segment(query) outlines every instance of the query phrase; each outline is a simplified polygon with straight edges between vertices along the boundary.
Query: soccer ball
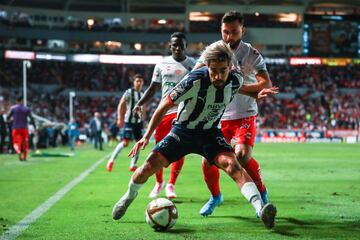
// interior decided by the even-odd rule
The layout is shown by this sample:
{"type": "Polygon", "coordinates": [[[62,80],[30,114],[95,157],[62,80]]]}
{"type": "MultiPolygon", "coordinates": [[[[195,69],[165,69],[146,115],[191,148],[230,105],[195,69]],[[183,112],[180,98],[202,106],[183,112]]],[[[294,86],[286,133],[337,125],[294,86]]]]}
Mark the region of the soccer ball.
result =
{"type": "Polygon", "coordinates": [[[167,199],[163,198],[157,198],[149,203],[147,207],[145,212],[146,222],[153,228],[157,231],[165,231],[173,227],[177,221],[178,215],[177,209],[174,203],[171,201],[167,199]]]}

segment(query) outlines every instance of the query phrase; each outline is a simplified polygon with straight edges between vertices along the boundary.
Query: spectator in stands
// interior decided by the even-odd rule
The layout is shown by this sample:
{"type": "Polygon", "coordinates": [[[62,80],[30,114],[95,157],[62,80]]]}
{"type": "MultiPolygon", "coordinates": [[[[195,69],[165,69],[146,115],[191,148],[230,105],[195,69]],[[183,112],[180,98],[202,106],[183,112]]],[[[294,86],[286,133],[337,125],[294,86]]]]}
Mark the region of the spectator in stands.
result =
{"type": "Polygon", "coordinates": [[[90,127],[91,135],[93,139],[95,149],[98,149],[103,150],[103,145],[102,147],[103,140],[101,135],[102,135],[103,124],[101,118],[100,119],[100,114],[99,112],[95,112],[94,114],[94,118],[90,121],[90,127]]]}

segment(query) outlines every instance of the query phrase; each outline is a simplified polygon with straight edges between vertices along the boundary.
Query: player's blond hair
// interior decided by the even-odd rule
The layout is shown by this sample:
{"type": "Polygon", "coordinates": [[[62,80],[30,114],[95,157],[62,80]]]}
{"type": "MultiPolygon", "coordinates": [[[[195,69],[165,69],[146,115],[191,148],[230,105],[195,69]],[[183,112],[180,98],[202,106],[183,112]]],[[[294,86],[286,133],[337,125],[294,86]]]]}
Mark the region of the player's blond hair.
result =
{"type": "Polygon", "coordinates": [[[223,41],[217,41],[206,47],[203,53],[202,54],[204,60],[207,65],[209,65],[210,61],[214,61],[221,62],[225,61],[230,65],[234,59],[234,55],[229,45],[223,41]]]}

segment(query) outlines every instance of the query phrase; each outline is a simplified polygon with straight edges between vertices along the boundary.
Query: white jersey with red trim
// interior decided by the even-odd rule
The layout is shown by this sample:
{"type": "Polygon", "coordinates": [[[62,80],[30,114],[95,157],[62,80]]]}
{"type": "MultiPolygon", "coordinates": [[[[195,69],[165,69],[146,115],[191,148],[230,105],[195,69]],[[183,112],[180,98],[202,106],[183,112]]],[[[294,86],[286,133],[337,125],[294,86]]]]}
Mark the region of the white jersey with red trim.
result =
{"type": "MultiPolygon", "coordinates": [[[[243,76],[245,85],[257,82],[255,75],[261,70],[267,70],[265,62],[261,54],[254,48],[248,43],[241,41],[238,47],[234,52],[236,60],[236,67],[239,69],[243,76]]],[[[231,120],[244,118],[252,116],[256,116],[258,113],[258,109],[256,101],[254,98],[244,95],[240,94],[236,94],[233,100],[227,107],[223,115],[222,120],[231,120]]]]}
{"type": "MultiPolygon", "coordinates": [[[[238,69],[242,75],[244,80],[244,85],[258,82],[257,81],[255,75],[261,70],[267,70],[265,62],[261,54],[254,48],[248,43],[240,41],[238,48],[234,51],[235,59],[233,63],[234,67],[238,69]]],[[[256,100],[254,98],[244,95],[238,93],[234,97],[230,104],[227,106],[225,111],[222,117],[222,120],[232,120],[244,118],[257,115],[258,111],[256,100]]],[[[203,54],[197,61],[204,64],[203,54]]],[[[222,39],[217,42],[223,41],[222,39]]]]}
{"type": "MultiPolygon", "coordinates": [[[[187,57],[181,62],[176,61],[172,56],[168,56],[163,58],[163,60],[155,66],[152,78],[152,82],[161,83],[162,87],[162,97],[166,96],[174,87],[178,83],[182,80],[185,75],[191,71],[194,66],[196,62],[193,58],[187,57]]],[[[167,114],[177,112],[177,106],[175,106],[168,110],[167,114]]]]}

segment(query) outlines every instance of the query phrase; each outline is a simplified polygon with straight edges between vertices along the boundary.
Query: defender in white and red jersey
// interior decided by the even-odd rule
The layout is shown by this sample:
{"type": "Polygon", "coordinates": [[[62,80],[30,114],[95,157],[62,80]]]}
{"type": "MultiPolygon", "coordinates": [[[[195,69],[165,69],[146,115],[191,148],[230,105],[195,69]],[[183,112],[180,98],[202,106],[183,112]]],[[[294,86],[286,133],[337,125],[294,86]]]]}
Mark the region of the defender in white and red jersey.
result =
{"type": "MultiPolygon", "coordinates": [[[[249,174],[255,183],[260,193],[265,205],[268,201],[267,191],[260,174],[260,167],[258,163],[252,156],[252,151],[254,144],[256,132],[256,117],[258,113],[257,103],[255,99],[238,93],[227,107],[221,121],[221,128],[224,136],[228,142],[234,141],[237,158],[241,165],[249,174]]],[[[244,21],[242,13],[231,11],[224,14],[221,27],[222,40],[229,44],[235,55],[236,61],[232,64],[242,73],[244,80],[244,84],[258,83],[258,91],[272,86],[266,67],[264,59],[257,50],[248,43],[243,42],[241,39],[244,33],[244,21]]],[[[203,168],[204,178],[208,187],[212,194],[209,201],[204,205],[200,211],[201,215],[206,216],[211,215],[213,211],[223,200],[220,190],[219,183],[219,169],[214,165],[209,165],[207,161],[203,161],[203,168]]],[[[201,56],[198,64],[193,68],[195,69],[203,65],[201,56]]]]}
{"type": "MultiPolygon", "coordinates": [[[[156,64],[153,74],[151,83],[149,87],[145,92],[144,96],[140,100],[134,108],[134,112],[138,113],[141,111],[141,107],[151,99],[159,88],[161,87],[162,93],[162,97],[167,95],[184,76],[191,71],[195,64],[195,60],[185,55],[186,42],[186,38],[184,34],[179,32],[176,32],[171,35],[169,46],[172,53],[171,56],[164,57],[164,58],[160,63],[156,64]]],[[[160,142],[171,130],[173,121],[177,115],[177,105],[168,110],[168,111],[155,131],[154,136],[156,143],[160,142]]],[[[174,188],[178,176],[182,168],[184,161],[183,157],[178,161],[172,163],[170,174],[170,177],[165,189],[166,196],[169,198],[175,198],[176,194],[174,188]]],[[[163,177],[163,169],[161,168],[156,174],[156,183],[153,190],[149,195],[150,198],[156,198],[160,192],[164,188],[163,177]]]]}

